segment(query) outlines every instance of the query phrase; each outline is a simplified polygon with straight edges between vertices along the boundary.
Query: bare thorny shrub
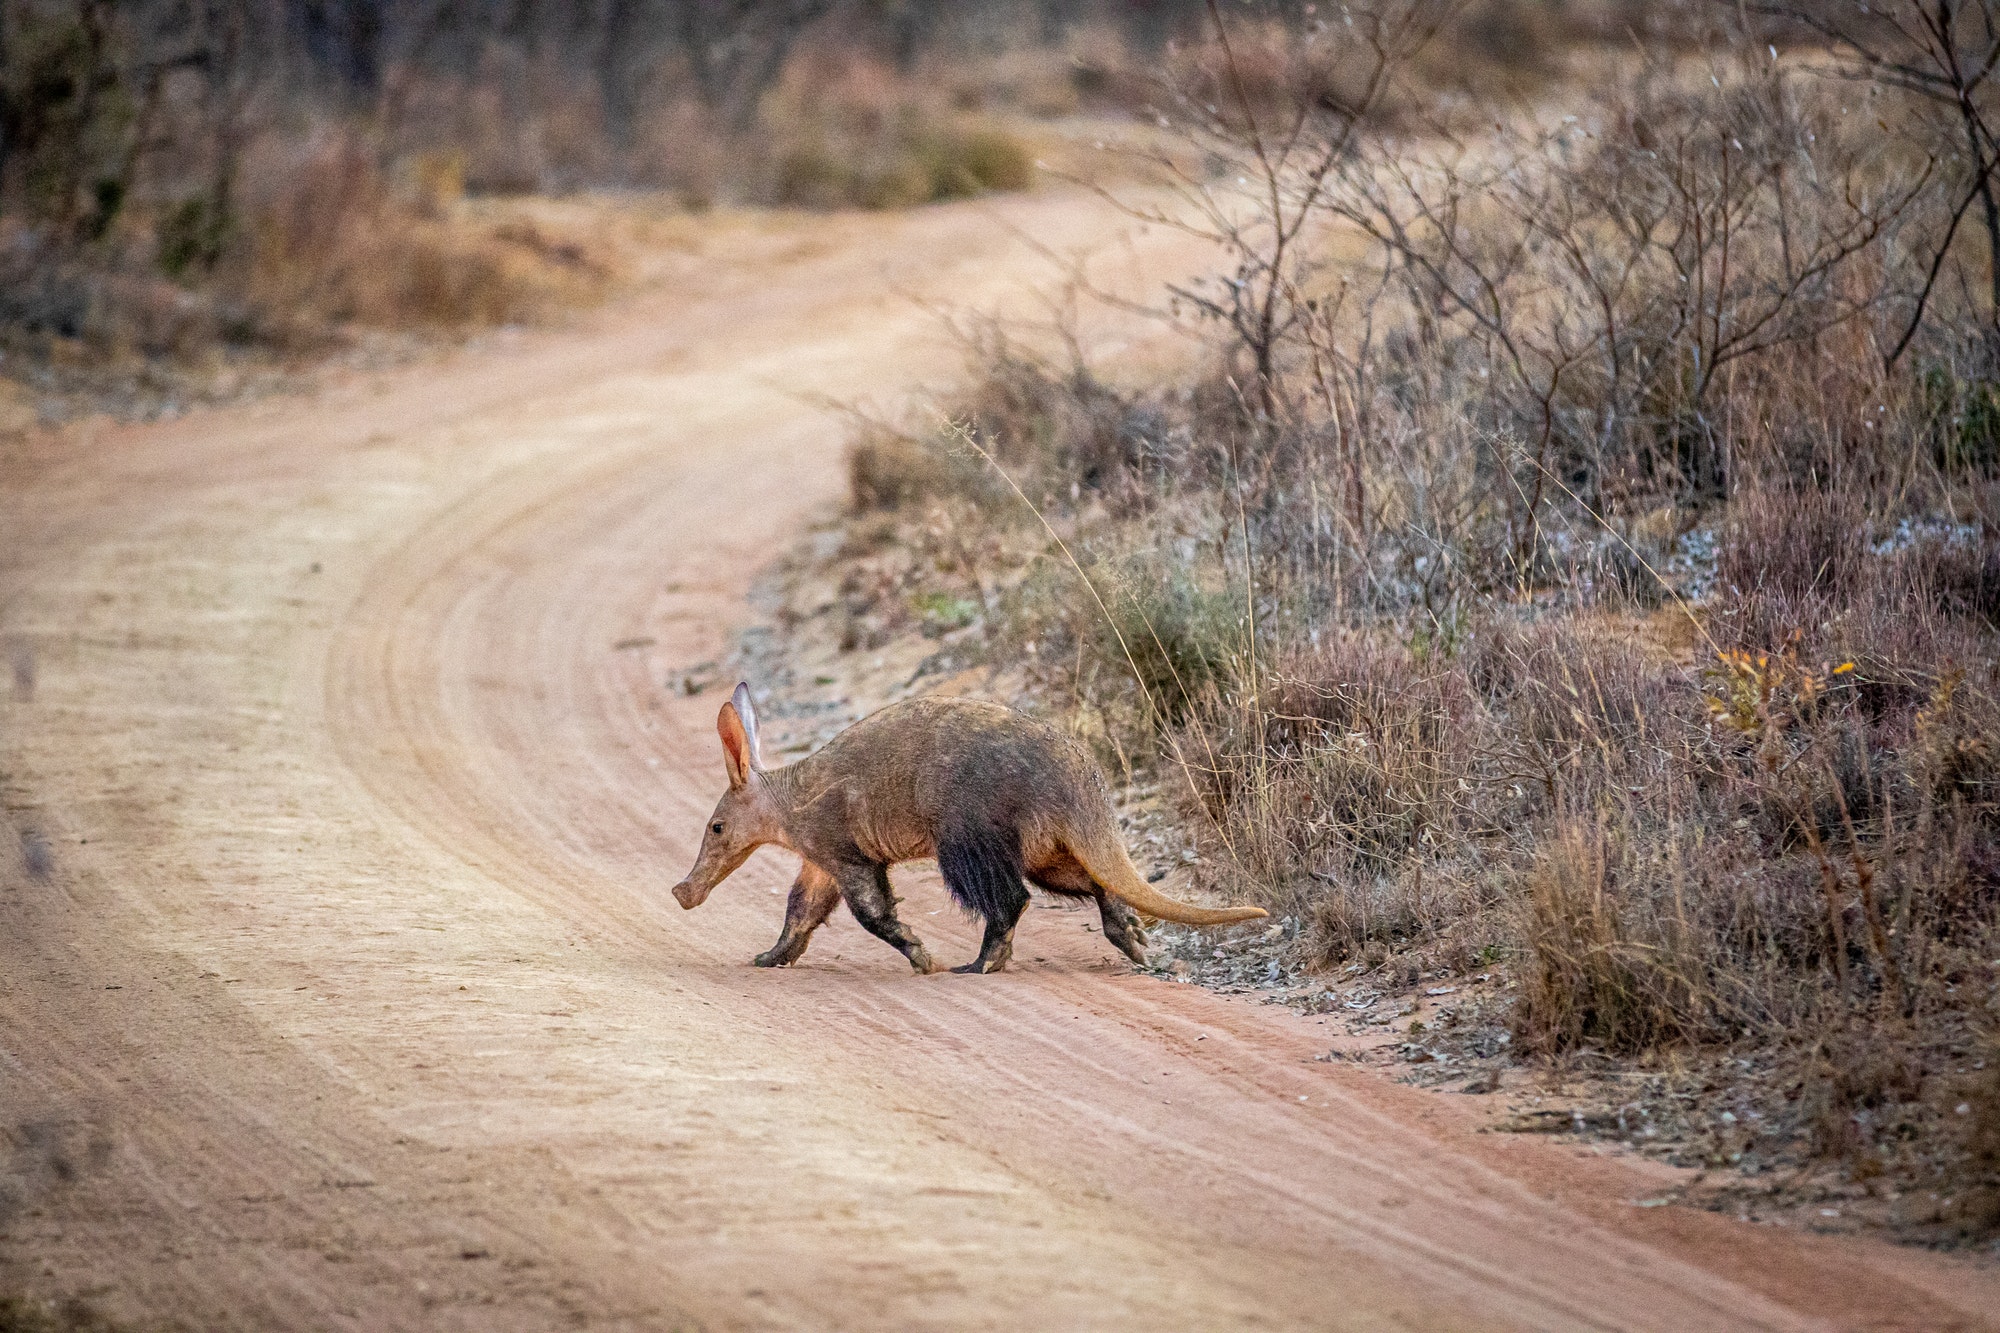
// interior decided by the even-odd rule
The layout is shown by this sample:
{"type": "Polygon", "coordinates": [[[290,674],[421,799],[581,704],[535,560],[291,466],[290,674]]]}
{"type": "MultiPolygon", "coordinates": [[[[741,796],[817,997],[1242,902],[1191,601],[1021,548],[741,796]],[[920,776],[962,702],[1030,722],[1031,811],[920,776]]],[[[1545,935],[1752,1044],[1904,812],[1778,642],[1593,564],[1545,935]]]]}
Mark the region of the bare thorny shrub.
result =
{"type": "MultiPolygon", "coordinates": [[[[1761,39],[1640,64],[1548,114],[1530,105],[1496,125],[1429,124],[1399,78],[1451,13],[1411,0],[1363,16],[1248,77],[1221,41],[1161,109],[1205,158],[1155,156],[1180,204],[1139,210],[1219,243],[1228,271],[1172,295],[1217,340],[1215,369],[1180,390],[1135,396],[994,348],[967,427],[981,454],[936,449],[889,504],[962,506],[963,518],[1036,529],[988,463],[1002,467],[1063,536],[1110,613],[1082,597],[1067,559],[1042,546],[991,616],[993,650],[1027,665],[1118,763],[1153,762],[1171,777],[1215,888],[1258,897],[1300,922],[1303,961],[1416,976],[1506,968],[1514,1050],[1546,1056],[1763,1049],[1791,1073],[1777,1122],[1857,1174],[1945,1172],[1953,1225],[1980,1225],[1995,1194],[1993,1040],[2000,1017],[2000,511],[2000,411],[1977,286],[1936,282],[1938,266],[1979,263],[1953,236],[1967,188],[1964,165],[1900,92],[1826,82],[1761,39]]],[[[890,496],[898,483],[872,478],[857,454],[857,499],[890,496]]]]}
{"type": "MultiPolygon", "coordinates": [[[[1787,406],[1765,391],[1787,384],[1785,354],[1802,348],[1816,358],[1860,349],[1837,346],[1883,298],[1884,270],[1900,262],[1895,241],[1932,177],[1932,164],[1897,162],[1879,152],[1872,129],[1850,124],[1772,61],[1718,61],[1699,83],[1678,68],[1642,69],[1606,98],[1577,103],[1554,124],[1459,138],[1415,151],[1399,141],[1371,142],[1347,157],[1326,209],[1335,226],[1355,229],[1368,243],[1362,272],[1376,272],[1370,301],[1394,300],[1403,318],[1395,327],[1427,361],[1418,390],[1435,396],[1439,380],[1457,383],[1491,477],[1511,575],[1526,579],[1551,499],[1613,512],[1725,494],[1740,472],[1768,461],[1745,455],[1762,423],[1787,406]]],[[[1303,341],[1316,366],[1366,393],[1366,374],[1381,375],[1373,321],[1343,321],[1339,302],[1320,302],[1303,341]]]]}

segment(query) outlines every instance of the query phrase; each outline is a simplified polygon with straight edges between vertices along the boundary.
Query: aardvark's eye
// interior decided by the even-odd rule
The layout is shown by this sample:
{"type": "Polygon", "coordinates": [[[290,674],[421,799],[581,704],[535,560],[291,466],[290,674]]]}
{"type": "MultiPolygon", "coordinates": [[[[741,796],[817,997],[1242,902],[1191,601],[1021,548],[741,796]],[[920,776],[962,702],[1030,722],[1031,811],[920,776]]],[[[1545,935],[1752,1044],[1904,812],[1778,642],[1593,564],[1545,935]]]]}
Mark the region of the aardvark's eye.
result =
{"type": "Polygon", "coordinates": [[[711,826],[710,832],[718,835],[723,832],[724,826],[723,821],[716,821],[711,826]]]}

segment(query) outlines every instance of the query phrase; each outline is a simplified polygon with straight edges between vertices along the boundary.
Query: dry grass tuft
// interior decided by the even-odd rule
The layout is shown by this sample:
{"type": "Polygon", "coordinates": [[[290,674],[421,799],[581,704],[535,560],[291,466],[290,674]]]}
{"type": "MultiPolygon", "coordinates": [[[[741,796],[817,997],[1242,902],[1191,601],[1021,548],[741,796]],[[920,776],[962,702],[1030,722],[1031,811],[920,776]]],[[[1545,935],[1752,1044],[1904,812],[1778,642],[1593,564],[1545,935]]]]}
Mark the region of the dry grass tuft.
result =
{"type": "Polygon", "coordinates": [[[943,441],[929,440],[873,425],[849,442],[847,461],[850,505],[856,514],[902,510],[934,500],[973,497],[986,499],[993,482],[977,459],[943,441]]]}
{"type": "Polygon", "coordinates": [[[253,208],[238,268],[223,273],[253,310],[285,311],[287,319],[330,325],[453,328],[539,322],[603,297],[618,274],[616,260],[589,237],[551,233],[530,216],[494,216],[458,200],[448,163],[418,174],[414,193],[397,191],[356,144],[335,140],[270,169],[268,192],[253,208]]]}
{"type": "Polygon", "coordinates": [[[739,172],[765,181],[757,192],[772,203],[809,208],[899,208],[1028,188],[1034,177],[1033,156],[1019,137],[1000,123],[950,104],[944,87],[898,76],[880,62],[854,52],[828,51],[798,61],[764,104],[761,136],[738,153],[750,160],[739,172]]]}
{"type": "Polygon", "coordinates": [[[1527,875],[1514,929],[1525,946],[1514,1030],[1524,1049],[1542,1053],[1592,1046],[1626,1054],[1664,1043],[1706,1035],[1710,1025],[1698,944],[1692,939],[1693,923],[1678,913],[1660,914],[1652,895],[1634,889],[1633,878],[1676,868],[1634,858],[1635,850],[1604,826],[1565,821],[1546,837],[1527,875]]]}

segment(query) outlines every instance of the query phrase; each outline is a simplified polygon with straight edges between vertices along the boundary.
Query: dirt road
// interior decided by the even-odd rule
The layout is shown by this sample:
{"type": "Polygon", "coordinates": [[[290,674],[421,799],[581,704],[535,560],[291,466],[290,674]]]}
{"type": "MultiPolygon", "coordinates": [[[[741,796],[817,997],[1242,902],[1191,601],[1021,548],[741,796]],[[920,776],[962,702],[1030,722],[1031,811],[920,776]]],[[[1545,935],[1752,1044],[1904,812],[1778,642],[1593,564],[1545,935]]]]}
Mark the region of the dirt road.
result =
{"type": "MultiPolygon", "coordinates": [[[[12,460],[0,487],[0,641],[15,669],[0,685],[0,779],[13,836],[0,849],[0,1114],[13,1151],[0,1187],[0,1280],[88,1298],[114,1315],[220,1328],[957,1329],[1995,1327],[2000,1278],[1990,1266],[1634,1204],[1658,1184],[1632,1164],[1514,1136],[1480,1135],[1469,1109],[1310,1057],[1326,1046],[1313,1020],[1128,973],[1075,914],[1032,911],[1008,974],[919,978],[842,914],[791,972],[746,966],[775,935],[789,865],[761,856],[692,915],[668,899],[721,782],[712,692],[687,700],[660,688],[667,671],[722,654],[757,566],[839,487],[838,429],[787,389],[889,398],[954,368],[930,318],[897,292],[988,305],[1046,271],[979,208],[870,219],[724,223],[674,281],[580,332],[527,336],[295,399],[101,433],[58,457],[12,460]]],[[[1005,203],[1005,215],[1058,247],[1108,236],[1115,220],[1085,199],[1053,192],[1005,203]]],[[[906,919],[952,962],[977,942],[926,875],[905,875],[906,919]]],[[[1123,264],[1163,272],[1189,258],[1164,236],[1138,237],[1123,264]]]]}

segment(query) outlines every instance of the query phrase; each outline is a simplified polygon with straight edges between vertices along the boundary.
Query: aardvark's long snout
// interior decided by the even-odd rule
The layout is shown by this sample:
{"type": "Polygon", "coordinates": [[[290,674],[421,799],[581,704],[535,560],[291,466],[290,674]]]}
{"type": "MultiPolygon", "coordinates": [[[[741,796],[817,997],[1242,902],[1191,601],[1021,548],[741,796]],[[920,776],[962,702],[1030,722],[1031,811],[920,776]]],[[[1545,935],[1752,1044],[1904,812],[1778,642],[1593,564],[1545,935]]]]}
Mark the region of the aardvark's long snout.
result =
{"type": "Polygon", "coordinates": [[[719,840],[706,836],[695,863],[680,883],[674,887],[673,894],[685,910],[701,906],[715,887],[725,880],[749,858],[756,844],[742,846],[718,845],[719,840]]]}

